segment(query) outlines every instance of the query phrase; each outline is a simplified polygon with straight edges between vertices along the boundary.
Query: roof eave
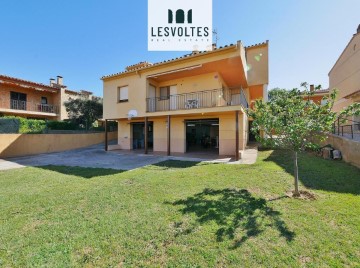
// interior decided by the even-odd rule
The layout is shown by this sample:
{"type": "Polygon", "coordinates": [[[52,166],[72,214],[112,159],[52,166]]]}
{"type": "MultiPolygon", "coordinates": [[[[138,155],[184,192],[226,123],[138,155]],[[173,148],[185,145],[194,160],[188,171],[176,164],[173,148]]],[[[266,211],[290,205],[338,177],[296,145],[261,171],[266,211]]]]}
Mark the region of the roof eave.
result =
{"type": "Polygon", "coordinates": [[[200,52],[196,54],[192,55],[182,56],[182,57],[153,64],[153,65],[133,70],[119,73],[112,75],[104,76],[99,79],[103,80],[103,81],[124,76],[126,76],[130,74],[138,73],[140,71],[148,70],[157,68],[158,67],[162,67],[175,62],[180,62],[185,61],[191,59],[198,58],[202,56],[214,54],[219,52],[223,52],[229,50],[238,48],[238,44],[236,44],[228,46],[222,47],[212,51],[200,52]]]}

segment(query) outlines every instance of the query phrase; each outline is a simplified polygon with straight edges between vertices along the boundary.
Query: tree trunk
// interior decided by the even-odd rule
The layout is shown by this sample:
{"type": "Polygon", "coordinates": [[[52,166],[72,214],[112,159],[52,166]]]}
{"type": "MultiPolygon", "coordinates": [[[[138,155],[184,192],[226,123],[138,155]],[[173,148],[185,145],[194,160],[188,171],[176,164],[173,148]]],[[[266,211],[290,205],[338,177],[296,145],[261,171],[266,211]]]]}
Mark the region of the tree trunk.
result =
{"type": "Polygon", "coordinates": [[[298,168],[298,160],[297,153],[295,150],[294,155],[294,174],[295,182],[294,180],[295,189],[293,195],[293,196],[298,197],[300,196],[299,189],[298,168]]]}

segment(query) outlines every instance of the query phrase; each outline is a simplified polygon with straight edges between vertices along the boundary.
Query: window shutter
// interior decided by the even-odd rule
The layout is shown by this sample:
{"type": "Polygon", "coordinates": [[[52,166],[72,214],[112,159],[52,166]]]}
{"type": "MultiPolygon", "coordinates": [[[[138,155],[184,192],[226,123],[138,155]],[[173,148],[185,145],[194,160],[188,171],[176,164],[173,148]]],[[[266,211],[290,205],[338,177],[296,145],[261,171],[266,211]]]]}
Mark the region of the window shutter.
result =
{"type": "Polygon", "coordinates": [[[120,94],[119,98],[120,96],[120,101],[128,100],[128,87],[122,87],[120,88],[120,92],[119,96],[120,94]]]}

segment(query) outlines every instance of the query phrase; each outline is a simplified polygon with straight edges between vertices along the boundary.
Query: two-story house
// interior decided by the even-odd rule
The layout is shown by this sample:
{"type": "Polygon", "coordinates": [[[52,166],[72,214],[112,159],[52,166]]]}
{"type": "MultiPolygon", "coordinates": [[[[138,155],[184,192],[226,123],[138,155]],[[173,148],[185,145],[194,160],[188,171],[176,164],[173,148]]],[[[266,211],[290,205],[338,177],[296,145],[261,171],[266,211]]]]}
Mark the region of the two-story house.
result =
{"type": "MultiPolygon", "coordinates": [[[[344,108],[356,102],[360,102],[360,25],[359,25],[355,34],[354,34],[349,42],[330,71],[329,74],[329,89],[337,88],[339,92],[338,96],[334,105],[334,111],[339,112],[344,108]]],[[[354,121],[360,122],[360,117],[353,117],[354,121]]]]}
{"type": "Polygon", "coordinates": [[[330,93],[329,89],[315,89],[315,87],[312,83],[310,86],[310,92],[312,92],[312,95],[308,95],[305,91],[303,92],[304,96],[304,100],[309,100],[312,102],[319,104],[324,104],[328,101],[324,100],[324,97],[329,97],[330,93]]]}
{"type": "Polygon", "coordinates": [[[103,82],[104,106],[104,119],[118,121],[118,144],[115,148],[124,150],[143,149],[147,154],[150,149],[156,152],[167,152],[168,155],[176,153],[199,152],[212,153],[224,156],[234,156],[239,159],[239,151],[245,149],[249,138],[249,119],[244,111],[254,99],[267,99],[267,86],[269,82],[268,57],[268,41],[245,48],[239,40],[237,43],[218,48],[214,47],[212,51],[196,52],[177,58],[153,64],[144,62],[127,67],[125,71],[102,77],[103,82]]]}
{"type": "Polygon", "coordinates": [[[83,91],[77,91],[69,90],[63,83],[63,77],[59,76],[55,79],[50,79],[50,83],[47,85],[4,75],[0,75],[0,114],[5,115],[11,115],[35,119],[61,120],[68,119],[68,116],[65,108],[64,103],[70,99],[83,98],[89,99],[93,98],[92,92],[81,90],[83,91]]]}

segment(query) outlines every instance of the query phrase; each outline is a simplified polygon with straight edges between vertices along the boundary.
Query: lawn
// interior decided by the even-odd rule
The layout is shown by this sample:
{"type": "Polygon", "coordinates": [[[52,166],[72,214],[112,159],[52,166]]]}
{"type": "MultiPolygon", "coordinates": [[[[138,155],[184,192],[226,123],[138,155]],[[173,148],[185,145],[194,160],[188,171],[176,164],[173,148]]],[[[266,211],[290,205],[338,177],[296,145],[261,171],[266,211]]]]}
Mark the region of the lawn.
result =
{"type": "Polygon", "coordinates": [[[317,199],[312,201],[287,198],[285,194],[292,189],[292,158],[282,151],[263,151],[254,165],[232,165],[169,161],[135,170],[124,172],[102,169],[76,168],[53,166],[20,169],[0,172],[0,267],[223,267],[360,267],[360,170],[342,162],[327,161],[308,155],[301,155],[299,159],[301,187],[315,194],[317,199]]]}

